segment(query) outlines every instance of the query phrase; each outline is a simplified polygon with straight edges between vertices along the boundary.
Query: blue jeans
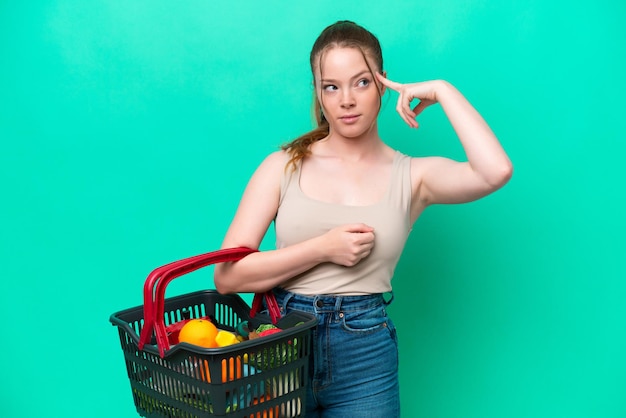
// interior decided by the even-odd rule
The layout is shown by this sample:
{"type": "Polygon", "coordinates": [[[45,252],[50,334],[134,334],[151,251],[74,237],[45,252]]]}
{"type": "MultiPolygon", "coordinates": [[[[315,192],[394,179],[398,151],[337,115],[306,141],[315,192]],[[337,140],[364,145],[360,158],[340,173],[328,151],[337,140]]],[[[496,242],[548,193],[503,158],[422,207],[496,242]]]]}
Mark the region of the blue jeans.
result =
{"type": "Polygon", "coordinates": [[[391,418],[400,416],[398,372],[398,354],[396,330],[386,311],[387,302],[381,294],[362,296],[303,296],[278,288],[273,291],[283,314],[293,310],[303,311],[315,315],[320,323],[313,331],[313,342],[306,407],[306,417],[335,418],[357,417],[362,418],[391,418]]]}

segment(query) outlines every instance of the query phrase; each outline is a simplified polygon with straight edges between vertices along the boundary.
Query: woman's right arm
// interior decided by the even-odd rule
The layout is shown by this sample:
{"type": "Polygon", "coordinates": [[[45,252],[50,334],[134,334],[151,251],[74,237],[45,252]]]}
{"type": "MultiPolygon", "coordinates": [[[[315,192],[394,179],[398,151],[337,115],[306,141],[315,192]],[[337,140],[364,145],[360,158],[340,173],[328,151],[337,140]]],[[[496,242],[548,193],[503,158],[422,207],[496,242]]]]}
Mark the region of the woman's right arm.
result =
{"type": "MultiPolygon", "coordinates": [[[[335,228],[320,236],[277,250],[253,253],[237,262],[220,263],[215,266],[214,281],[217,290],[221,293],[251,293],[264,292],[295,276],[308,270],[323,262],[332,262],[348,266],[353,265],[369,254],[373,245],[374,236],[371,228],[362,224],[352,224],[335,228]]],[[[277,212],[280,195],[280,181],[289,157],[284,151],[278,151],[268,156],[257,169],[251,178],[245,190],[233,220],[222,243],[222,248],[241,247],[258,248],[277,212]]]]}

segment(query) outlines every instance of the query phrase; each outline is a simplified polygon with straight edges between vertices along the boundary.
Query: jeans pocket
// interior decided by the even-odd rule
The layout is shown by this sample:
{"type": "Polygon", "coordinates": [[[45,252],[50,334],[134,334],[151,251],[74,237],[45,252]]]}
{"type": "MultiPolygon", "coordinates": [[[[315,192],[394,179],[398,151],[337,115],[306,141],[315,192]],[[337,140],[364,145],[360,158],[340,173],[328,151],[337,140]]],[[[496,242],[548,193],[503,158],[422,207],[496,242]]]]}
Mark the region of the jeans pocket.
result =
{"type": "Polygon", "coordinates": [[[347,332],[365,334],[377,332],[388,327],[389,318],[387,316],[384,306],[382,305],[366,310],[342,312],[341,323],[343,330],[347,332]]]}

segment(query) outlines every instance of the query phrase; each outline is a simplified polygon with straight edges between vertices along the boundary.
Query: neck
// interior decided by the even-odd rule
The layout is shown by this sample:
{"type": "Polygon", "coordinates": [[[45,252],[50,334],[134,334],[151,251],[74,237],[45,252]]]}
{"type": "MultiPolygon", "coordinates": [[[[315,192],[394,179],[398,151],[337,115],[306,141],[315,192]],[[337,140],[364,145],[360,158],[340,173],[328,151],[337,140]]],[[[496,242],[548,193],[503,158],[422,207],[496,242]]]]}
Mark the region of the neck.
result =
{"type": "Polygon", "coordinates": [[[376,123],[367,131],[357,137],[345,137],[338,134],[331,129],[329,134],[325,139],[321,140],[319,149],[327,153],[339,157],[346,158],[357,161],[366,158],[372,155],[379,155],[381,150],[385,145],[379,136],[376,123]]]}

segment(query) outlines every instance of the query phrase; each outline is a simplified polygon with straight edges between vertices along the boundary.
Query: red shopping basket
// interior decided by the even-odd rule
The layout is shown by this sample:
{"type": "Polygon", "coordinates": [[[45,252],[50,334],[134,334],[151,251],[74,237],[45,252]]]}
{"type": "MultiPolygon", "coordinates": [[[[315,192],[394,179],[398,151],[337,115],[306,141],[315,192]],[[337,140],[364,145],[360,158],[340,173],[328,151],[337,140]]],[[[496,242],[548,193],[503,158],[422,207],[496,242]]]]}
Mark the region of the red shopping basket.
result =
{"type": "Polygon", "coordinates": [[[238,295],[223,295],[213,290],[204,290],[165,299],[165,289],[172,280],[197,269],[216,263],[238,260],[255,251],[247,248],[232,248],[194,256],[159,267],[151,272],[144,285],[144,305],[117,312],[110,316],[111,323],[118,328],[121,345],[135,405],[139,415],[147,417],[257,417],[262,418],[295,417],[304,415],[312,329],[318,323],[314,316],[303,312],[294,312],[281,316],[271,293],[255,295],[252,308],[238,295]],[[274,323],[283,331],[268,336],[246,341],[226,347],[210,349],[172,341],[169,334],[176,331],[187,319],[209,317],[221,329],[232,331],[243,321],[247,321],[254,327],[264,323],[274,323]],[[270,314],[257,313],[265,297],[270,314]]]}

